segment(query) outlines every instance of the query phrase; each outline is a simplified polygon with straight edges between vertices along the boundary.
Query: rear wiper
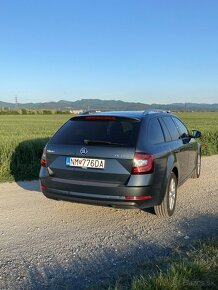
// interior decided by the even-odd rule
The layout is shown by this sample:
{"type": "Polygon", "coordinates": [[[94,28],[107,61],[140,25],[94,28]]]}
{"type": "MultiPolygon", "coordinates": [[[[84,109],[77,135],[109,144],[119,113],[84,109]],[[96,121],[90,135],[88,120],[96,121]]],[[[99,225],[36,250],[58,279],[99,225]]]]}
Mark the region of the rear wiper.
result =
{"type": "Polygon", "coordinates": [[[124,146],[124,144],[111,142],[110,141],[92,140],[84,140],[84,144],[89,145],[101,144],[104,145],[119,146],[124,146]]]}

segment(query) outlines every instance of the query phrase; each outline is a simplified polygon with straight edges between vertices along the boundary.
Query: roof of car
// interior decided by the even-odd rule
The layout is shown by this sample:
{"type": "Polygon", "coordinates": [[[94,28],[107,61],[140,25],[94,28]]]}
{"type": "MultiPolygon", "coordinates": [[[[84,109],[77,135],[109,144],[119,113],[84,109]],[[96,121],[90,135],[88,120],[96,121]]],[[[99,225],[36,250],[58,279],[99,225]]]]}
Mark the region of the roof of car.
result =
{"type": "Polygon", "coordinates": [[[88,116],[92,115],[99,116],[106,116],[111,115],[109,116],[124,117],[137,118],[141,118],[145,116],[145,115],[158,114],[167,114],[171,113],[169,111],[157,110],[145,110],[141,111],[89,111],[85,112],[80,115],[81,116],[87,115],[88,116]]]}

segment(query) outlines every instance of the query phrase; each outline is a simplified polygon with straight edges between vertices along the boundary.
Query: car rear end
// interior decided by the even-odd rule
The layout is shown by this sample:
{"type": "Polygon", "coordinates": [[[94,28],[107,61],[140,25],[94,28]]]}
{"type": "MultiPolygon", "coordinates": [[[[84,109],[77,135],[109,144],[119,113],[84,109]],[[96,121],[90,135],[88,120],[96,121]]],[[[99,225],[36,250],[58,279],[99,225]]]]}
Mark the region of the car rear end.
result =
{"type": "Polygon", "coordinates": [[[142,124],[142,118],[139,116],[122,116],[104,113],[104,114],[83,115],[72,118],[60,128],[47,144],[44,150],[41,162],[40,178],[42,191],[48,198],[65,200],[124,207],[148,207],[154,205],[154,197],[151,191],[154,161],[153,156],[137,150],[137,144],[142,124]]]}

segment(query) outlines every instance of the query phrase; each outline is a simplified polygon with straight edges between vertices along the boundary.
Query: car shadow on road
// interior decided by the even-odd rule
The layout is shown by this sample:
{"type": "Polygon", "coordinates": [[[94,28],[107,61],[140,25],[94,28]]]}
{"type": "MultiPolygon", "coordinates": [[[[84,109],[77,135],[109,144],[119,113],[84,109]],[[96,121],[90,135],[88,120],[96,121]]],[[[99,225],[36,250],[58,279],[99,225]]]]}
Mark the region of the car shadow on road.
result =
{"type": "MultiPolygon", "coordinates": [[[[154,260],[162,258],[167,260],[177,247],[181,247],[186,250],[192,246],[192,243],[199,239],[203,239],[214,236],[218,234],[218,215],[204,214],[188,218],[181,219],[180,222],[176,221],[177,230],[182,235],[172,235],[169,239],[167,243],[162,243],[161,239],[157,242],[153,243],[148,237],[147,241],[143,240],[141,236],[136,236],[133,232],[129,231],[127,236],[131,235],[131,240],[126,239],[125,243],[118,251],[114,247],[102,249],[100,243],[98,249],[92,252],[87,249],[86,258],[83,258],[79,253],[68,256],[66,262],[61,262],[59,257],[54,254],[50,255],[48,249],[48,256],[44,258],[44,264],[40,264],[37,257],[35,257],[34,263],[30,264],[29,260],[23,259],[28,270],[28,274],[25,281],[22,286],[23,289],[85,289],[93,287],[96,289],[107,289],[111,284],[114,289],[115,282],[120,276],[124,276],[128,285],[132,274],[139,275],[142,273],[150,274],[155,268],[154,260]]],[[[168,223],[168,226],[173,225],[174,221],[165,220],[161,223],[168,223]]],[[[64,255],[65,251],[64,248],[60,250],[64,255]]],[[[93,243],[90,239],[89,243],[93,243]]]]}
{"type": "Polygon", "coordinates": [[[18,186],[19,186],[25,190],[30,191],[41,192],[40,187],[40,185],[39,180],[33,180],[31,181],[18,181],[16,182],[18,186]]]}

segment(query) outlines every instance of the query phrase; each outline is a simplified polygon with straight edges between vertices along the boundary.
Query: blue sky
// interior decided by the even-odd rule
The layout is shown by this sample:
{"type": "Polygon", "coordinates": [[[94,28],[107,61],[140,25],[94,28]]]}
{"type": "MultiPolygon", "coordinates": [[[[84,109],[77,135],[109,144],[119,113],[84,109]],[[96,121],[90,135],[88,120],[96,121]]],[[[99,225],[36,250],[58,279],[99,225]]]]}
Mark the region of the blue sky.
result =
{"type": "Polygon", "coordinates": [[[65,0],[58,1],[54,0],[0,0],[0,101],[14,102],[16,95],[19,102],[35,102],[54,101],[62,99],[71,100],[86,98],[117,99],[128,101],[138,101],[146,103],[197,102],[218,103],[218,0],[133,0],[85,0],[81,1],[65,0]]]}

